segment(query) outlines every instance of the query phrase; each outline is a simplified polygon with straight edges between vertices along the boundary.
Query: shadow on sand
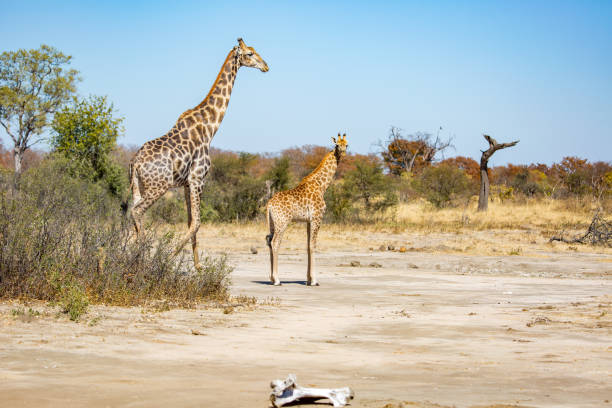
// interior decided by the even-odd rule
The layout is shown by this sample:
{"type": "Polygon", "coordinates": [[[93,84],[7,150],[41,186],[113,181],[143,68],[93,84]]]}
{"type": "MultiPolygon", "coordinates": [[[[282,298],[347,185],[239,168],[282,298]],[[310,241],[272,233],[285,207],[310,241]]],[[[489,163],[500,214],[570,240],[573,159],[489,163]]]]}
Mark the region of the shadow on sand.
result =
{"type": "MultiPolygon", "coordinates": [[[[281,285],[290,284],[306,285],[308,283],[304,280],[295,280],[293,281],[281,281],[281,285]]],[[[264,285],[268,285],[272,286],[272,283],[269,281],[255,280],[257,281],[250,281],[253,283],[264,285]]]]}

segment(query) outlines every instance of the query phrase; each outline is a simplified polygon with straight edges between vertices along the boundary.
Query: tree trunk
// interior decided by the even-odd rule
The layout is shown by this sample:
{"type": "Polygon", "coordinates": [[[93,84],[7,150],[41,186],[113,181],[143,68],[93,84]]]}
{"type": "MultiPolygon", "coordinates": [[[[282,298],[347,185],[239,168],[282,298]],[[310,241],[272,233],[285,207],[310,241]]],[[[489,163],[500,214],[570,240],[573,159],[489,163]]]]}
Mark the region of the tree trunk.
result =
{"type": "Polygon", "coordinates": [[[481,176],[481,183],[479,196],[478,207],[478,211],[487,211],[488,207],[488,199],[490,191],[490,185],[488,175],[488,170],[485,165],[484,170],[481,165],[480,178],[481,176]]]}
{"type": "Polygon", "coordinates": [[[489,149],[482,151],[482,155],[480,163],[480,174],[481,182],[478,207],[478,211],[487,211],[490,191],[490,184],[488,174],[488,161],[495,151],[516,145],[519,141],[518,140],[510,143],[504,143],[498,144],[495,139],[487,135],[483,135],[489,144],[489,149]]]}
{"type": "Polygon", "coordinates": [[[21,174],[22,170],[22,162],[23,158],[24,150],[16,146],[13,152],[14,156],[15,174],[15,178],[18,179],[21,174]]]}

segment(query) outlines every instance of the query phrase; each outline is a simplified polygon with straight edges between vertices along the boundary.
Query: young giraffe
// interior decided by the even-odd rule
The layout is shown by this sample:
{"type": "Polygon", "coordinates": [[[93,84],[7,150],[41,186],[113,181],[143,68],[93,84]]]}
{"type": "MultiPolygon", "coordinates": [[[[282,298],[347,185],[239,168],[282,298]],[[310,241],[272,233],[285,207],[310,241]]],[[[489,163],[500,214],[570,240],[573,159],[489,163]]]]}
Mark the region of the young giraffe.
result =
{"type": "Polygon", "coordinates": [[[276,193],[269,201],[267,205],[267,216],[270,232],[266,237],[267,243],[270,249],[271,273],[270,280],[275,285],[281,285],[278,275],[278,253],[283,233],[291,221],[302,221],[307,223],[308,258],[307,279],[307,285],[319,286],[316,278],[313,255],[316,247],[317,236],[326,207],[324,199],[324,194],[334,177],[339,161],[346,152],[347,144],[345,133],[342,137],[338,133],[338,139],[332,138],[335,145],[334,150],[328,153],[316,169],[306,177],[293,189],[276,193]]]}
{"type": "Polygon", "coordinates": [[[170,188],[183,186],[187,206],[188,224],[188,232],[177,248],[177,253],[191,240],[195,267],[200,268],[196,237],[200,224],[200,195],[203,189],[204,181],[210,167],[209,147],[212,139],[219,127],[227,108],[235,79],[240,66],[255,67],[266,73],[269,69],[268,65],[253,48],[247,46],[240,37],[237,44],[229,53],[211,89],[203,101],[194,108],[188,110],[181,114],[173,128],[165,135],[147,142],[137,151],[130,164],[130,176],[133,199],[131,212],[137,234],[141,231],[143,216],[146,210],[170,188]]]}

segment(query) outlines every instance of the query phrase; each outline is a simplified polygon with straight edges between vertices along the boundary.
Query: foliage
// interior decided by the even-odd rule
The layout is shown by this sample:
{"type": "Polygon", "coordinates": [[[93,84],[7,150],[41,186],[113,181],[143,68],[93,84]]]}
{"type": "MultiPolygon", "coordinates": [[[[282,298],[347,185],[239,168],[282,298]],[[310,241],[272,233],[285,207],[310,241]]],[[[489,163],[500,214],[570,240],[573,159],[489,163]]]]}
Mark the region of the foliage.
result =
{"type": "Polygon", "coordinates": [[[78,74],[76,70],[66,68],[70,63],[71,57],[66,55],[54,48],[46,45],[42,45],[39,49],[24,50],[20,49],[16,51],[4,52],[0,55],[0,123],[14,143],[15,150],[15,171],[18,176],[22,172],[21,161],[24,152],[40,140],[40,136],[48,124],[49,116],[53,115],[64,103],[68,101],[75,90],[78,74]]]}
{"type": "Polygon", "coordinates": [[[446,164],[440,164],[440,165],[428,168],[423,171],[419,178],[415,180],[415,188],[422,193],[428,201],[438,208],[446,207],[451,204],[453,199],[470,194],[470,181],[464,171],[446,164]]]}
{"type": "Polygon", "coordinates": [[[388,138],[381,153],[383,159],[390,173],[396,175],[400,175],[405,172],[412,173],[419,173],[422,169],[431,165],[434,161],[437,154],[452,146],[450,138],[444,142],[439,136],[439,132],[434,140],[432,133],[420,132],[404,136],[401,129],[395,127],[391,127],[388,138]]]}
{"type": "Polygon", "coordinates": [[[467,176],[474,181],[478,182],[480,178],[480,167],[479,163],[475,160],[471,158],[463,156],[456,156],[441,161],[440,164],[446,164],[464,171],[467,176]]]}
{"type": "Polygon", "coordinates": [[[187,305],[206,298],[226,295],[231,269],[225,258],[205,260],[203,272],[195,272],[185,251],[175,257],[176,241],[172,233],[161,234],[154,225],[148,226],[139,237],[135,238],[131,221],[122,215],[116,198],[98,184],[66,175],[67,160],[46,160],[37,168],[26,171],[22,177],[19,190],[14,189],[8,177],[0,178],[0,297],[10,298],[21,297],[55,301],[74,319],[84,312],[89,302],[132,305],[155,299],[167,299],[187,305]]]}
{"type": "Polygon", "coordinates": [[[86,99],[73,99],[73,103],[56,113],[52,125],[53,131],[50,143],[54,151],[69,159],[71,164],[69,171],[74,176],[97,182],[101,181],[114,196],[122,196],[127,188],[127,178],[121,168],[113,159],[111,154],[117,145],[117,139],[123,132],[122,124],[123,118],[113,117],[114,109],[105,96],[91,96],[86,99]]]}
{"type": "Polygon", "coordinates": [[[187,221],[187,211],[183,193],[182,191],[171,191],[173,192],[167,193],[155,202],[148,211],[146,215],[154,221],[162,221],[168,224],[175,224],[187,221]]]}
{"type": "Polygon", "coordinates": [[[291,148],[282,151],[281,156],[290,158],[290,171],[296,181],[298,182],[314,170],[322,160],[325,155],[330,151],[330,147],[311,145],[303,145],[305,146],[291,148]]]}
{"type": "Polygon", "coordinates": [[[546,176],[542,173],[536,170],[530,170],[526,168],[516,174],[511,184],[512,191],[517,191],[528,197],[532,197],[543,194],[544,189],[544,184],[546,180],[546,176]]]}
{"type": "Polygon", "coordinates": [[[89,300],[85,292],[77,283],[71,282],[68,284],[61,286],[59,295],[60,299],[59,302],[63,312],[68,314],[71,320],[78,321],[79,317],[85,313],[89,304],[89,300]]]}
{"type": "Polygon", "coordinates": [[[565,157],[560,163],[554,165],[554,170],[570,194],[577,195],[581,195],[587,192],[589,187],[587,160],[576,157],[565,157]]]}
{"type": "Polygon", "coordinates": [[[599,198],[609,196],[611,192],[606,180],[606,174],[612,170],[612,165],[608,162],[597,162],[591,163],[584,159],[573,157],[564,157],[561,162],[556,163],[549,167],[545,164],[516,165],[510,164],[492,169],[492,179],[495,184],[501,184],[514,187],[517,192],[521,193],[525,196],[530,197],[543,194],[560,198],[572,196],[577,197],[589,195],[599,198]]]}
{"type": "Polygon", "coordinates": [[[326,205],[333,221],[346,221],[350,216],[355,221],[373,220],[376,216],[384,213],[387,209],[396,205],[398,200],[395,184],[389,177],[385,176],[380,162],[376,160],[355,162],[355,170],[347,172],[341,183],[329,187],[325,195],[326,205]]]}
{"type": "MultiPolygon", "coordinates": [[[[23,153],[22,158],[22,162],[21,167],[23,172],[29,168],[37,166],[42,160],[46,153],[42,151],[35,148],[30,148],[23,153]]],[[[13,149],[6,149],[0,140],[0,169],[7,170],[14,170],[15,166],[15,160],[13,152],[13,149]]]]}
{"type": "Polygon", "coordinates": [[[220,153],[212,157],[212,167],[202,195],[200,210],[202,221],[237,221],[253,219],[258,215],[261,207],[265,204],[264,200],[266,193],[265,181],[261,178],[257,178],[251,175],[250,171],[257,162],[258,156],[247,153],[220,153]]]}
{"type": "Polygon", "coordinates": [[[290,163],[289,157],[285,156],[276,159],[273,166],[267,171],[265,178],[271,181],[271,187],[273,191],[282,191],[288,189],[290,180],[290,175],[289,171],[290,163]]]}
{"type": "Polygon", "coordinates": [[[382,166],[376,162],[360,162],[356,164],[356,169],[348,173],[345,178],[345,187],[352,192],[352,196],[357,200],[361,200],[366,211],[381,211],[394,204],[395,200],[392,185],[383,173],[382,166]]]}
{"type": "Polygon", "coordinates": [[[328,188],[325,195],[326,207],[326,214],[332,221],[337,222],[345,221],[350,215],[353,209],[353,203],[351,199],[352,198],[350,192],[339,183],[332,183],[328,188]]]}

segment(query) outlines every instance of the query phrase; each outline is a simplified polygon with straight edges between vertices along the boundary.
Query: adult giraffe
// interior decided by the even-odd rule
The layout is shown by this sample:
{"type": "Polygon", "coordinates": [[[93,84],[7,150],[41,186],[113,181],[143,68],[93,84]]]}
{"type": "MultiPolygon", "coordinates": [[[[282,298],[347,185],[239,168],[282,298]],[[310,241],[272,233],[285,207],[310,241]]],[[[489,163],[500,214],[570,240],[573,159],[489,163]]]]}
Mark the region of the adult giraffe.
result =
{"type": "Polygon", "coordinates": [[[209,153],[210,142],[218,129],[226,111],[238,69],[242,66],[257,68],[264,72],[269,70],[268,65],[253,48],[247,46],[240,37],[237,44],[229,53],[211,89],[203,101],[194,108],[188,110],[181,114],[172,129],[163,136],[145,143],[132,158],[130,165],[130,176],[133,201],[131,212],[137,235],[142,229],[142,218],[146,210],[170,188],[183,186],[187,205],[188,223],[188,232],[180,242],[176,252],[180,251],[189,240],[191,240],[195,267],[200,268],[199,258],[197,250],[197,234],[200,224],[200,195],[203,189],[204,181],[211,164],[209,153]]]}
{"type": "Polygon", "coordinates": [[[318,233],[326,207],[324,199],[324,194],[334,177],[339,162],[346,152],[347,147],[346,134],[341,137],[339,132],[337,139],[331,137],[335,145],[333,150],[326,154],[320,164],[293,189],[279,192],[269,200],[266,210],[270,234],[265,237],[270,250],[271,272],[270,279],[273,285],[281,285],[278,275],[278,253],[283,233],[291,221],[302,221],[307,223],[308,262],[307,273],[307,285],[319,286],[316,276],[313,257],[318,233]]]}

